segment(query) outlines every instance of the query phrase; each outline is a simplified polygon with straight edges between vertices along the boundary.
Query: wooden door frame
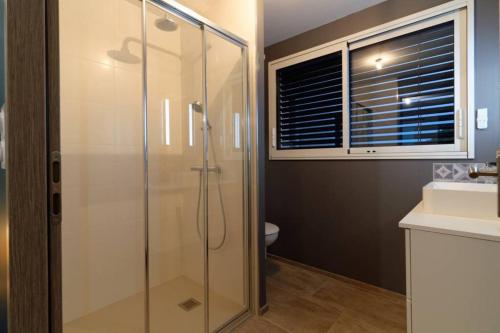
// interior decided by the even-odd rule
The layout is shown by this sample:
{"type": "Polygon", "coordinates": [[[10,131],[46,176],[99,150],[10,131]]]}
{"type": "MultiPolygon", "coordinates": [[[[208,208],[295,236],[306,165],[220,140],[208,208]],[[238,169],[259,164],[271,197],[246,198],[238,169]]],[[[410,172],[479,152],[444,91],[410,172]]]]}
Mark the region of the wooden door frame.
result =
{"type": "Polygon", "coordinates": [[[46,42],[47,48],[46,54],[47,72],[47,120],[48,132],[47,139],[48,153],[47,157],[48,163],[49,187],[48,185],[49,205],[49,230],[48,234],[49,270],[49,331],[52,333],[62,333],[63,329],[62,324],[62,255],[61,224],[62,220],[61,211],[61,177],[60,154],[60,83],[59,38],[59,0],[45,0],[46,4],[46,20],[47,38],[46,42]],[[55,171],[53,165],[55,161],[59,166],[55,171]],[[54,195],[58,195],[58,203],[54,202],[54,195]],[[58,212],[54,214],[54,206],[58,206],[58,212]],[[54,172],[57,172],[57,180],[54,180],[54,172]]]}
{"type": "Polygon", "coordinates": [[[60,233],[60,219],[51,218],[48,196],[49,192],[49,157],[54,149],[59,151],[59,80],[57,0],[7,0],[6,17],[6,88],[7,113],[6,118],[7,139],[6,144],[7,157],[8,229],[8,275],[9,283],[8,310],[8,333],[30,333],[61,332],[60,289],[60,252],[58,248],[60,233]]]}

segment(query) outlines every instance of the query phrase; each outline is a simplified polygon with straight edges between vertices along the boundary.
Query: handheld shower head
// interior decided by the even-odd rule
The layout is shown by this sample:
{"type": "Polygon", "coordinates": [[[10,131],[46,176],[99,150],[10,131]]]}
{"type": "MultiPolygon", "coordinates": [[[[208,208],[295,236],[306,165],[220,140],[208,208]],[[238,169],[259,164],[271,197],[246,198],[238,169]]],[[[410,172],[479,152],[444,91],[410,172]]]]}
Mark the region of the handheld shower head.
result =
{"type": "MultiPolygon", "coordinates": [[[[189,104],[191,110],[195,112],[203,115],[203,106],[201,102],[200,101],[196,101],[189,104]]],[[[211,128],[211,126],[208,120],[204,118],[204,123],[206,122],[207,129],[210,130],[211,128]]],[[[203,128],[204,127],[200,128],[203,132],[203,128]]]]}
{"type": "Polygon", "coordinates": [[[203,110],[202,103],[198,101],[194,101],[196,102],[191,103],[191,106],[193,110],[194,111],[198,113],[203,113],[203,110]]]}

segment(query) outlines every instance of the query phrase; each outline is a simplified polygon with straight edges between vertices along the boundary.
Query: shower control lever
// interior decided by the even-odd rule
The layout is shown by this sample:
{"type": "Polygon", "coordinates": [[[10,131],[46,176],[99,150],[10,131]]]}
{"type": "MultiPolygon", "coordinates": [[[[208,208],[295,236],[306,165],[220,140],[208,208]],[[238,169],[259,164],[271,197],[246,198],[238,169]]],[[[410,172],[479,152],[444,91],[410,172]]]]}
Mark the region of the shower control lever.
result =
{"type": "MultiPolygon", "coordinates": [[[[219,173],[221,172],[221,170],[219,166],[215,166],[211,167],[208,167],[208,172],[212,172],[219,173]]],[[[203,167],[199,166],[193,166],[192,168],[191,166],[191,171],[203,171],[203,167]]]]}

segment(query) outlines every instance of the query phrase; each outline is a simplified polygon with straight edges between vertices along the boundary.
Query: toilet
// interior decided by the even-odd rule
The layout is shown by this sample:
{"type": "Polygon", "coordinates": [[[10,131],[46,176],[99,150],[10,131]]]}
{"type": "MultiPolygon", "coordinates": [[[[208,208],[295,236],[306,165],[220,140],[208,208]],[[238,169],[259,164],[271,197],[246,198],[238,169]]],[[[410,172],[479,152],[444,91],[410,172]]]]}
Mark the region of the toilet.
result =
{"type": "Polygon", "coordinates": [[[265,244],[266,248],[272,244],[277,240],[279,231],[279,227],[274,224],[267,222],[265,222],[265,244]]]}

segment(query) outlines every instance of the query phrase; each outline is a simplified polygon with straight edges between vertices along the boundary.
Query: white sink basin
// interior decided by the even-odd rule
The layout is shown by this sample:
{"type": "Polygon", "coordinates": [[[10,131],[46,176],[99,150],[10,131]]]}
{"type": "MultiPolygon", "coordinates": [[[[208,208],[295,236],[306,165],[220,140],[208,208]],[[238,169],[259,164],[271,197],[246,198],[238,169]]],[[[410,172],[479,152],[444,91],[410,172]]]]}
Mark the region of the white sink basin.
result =
{"type": "Polygon", "coordinates": [[[498,219],[497,212],[498,188],[496,184],[457,183],[449,182],[432,182],[423,187],[423,209],[426,213],[484,219],[498,219]]]}

